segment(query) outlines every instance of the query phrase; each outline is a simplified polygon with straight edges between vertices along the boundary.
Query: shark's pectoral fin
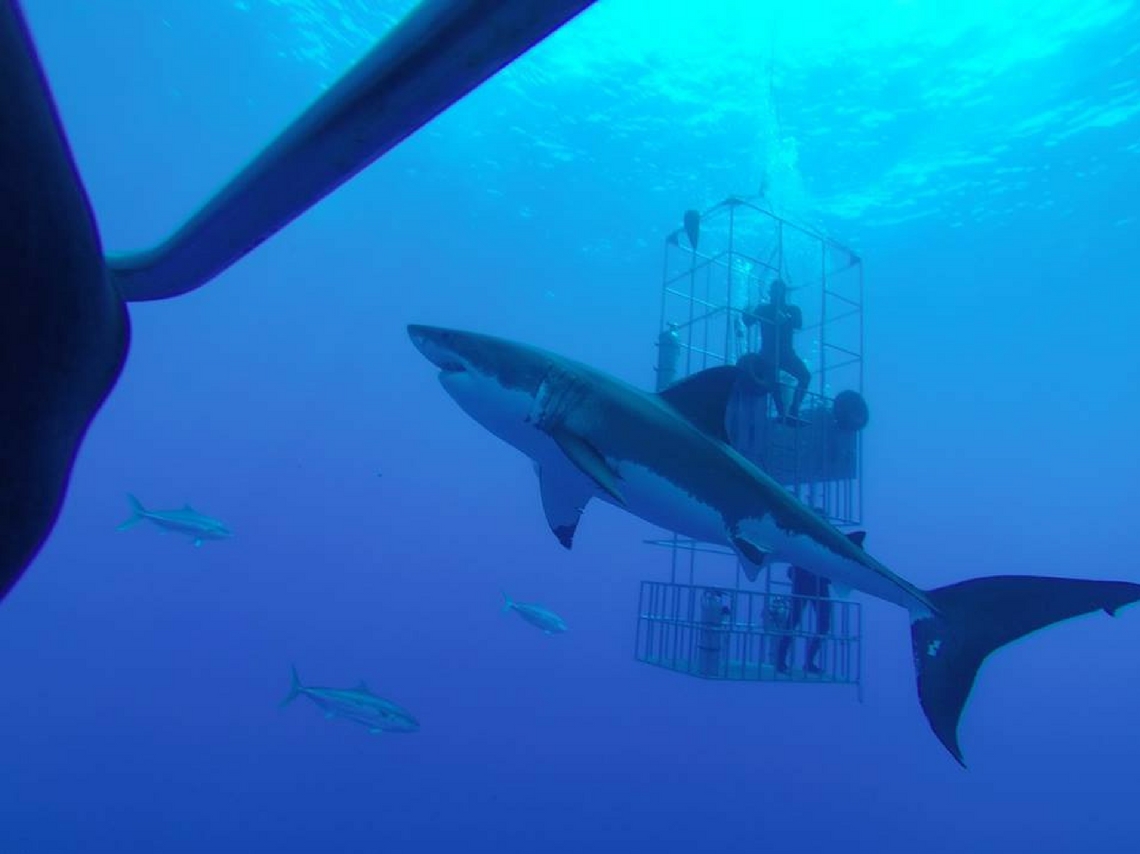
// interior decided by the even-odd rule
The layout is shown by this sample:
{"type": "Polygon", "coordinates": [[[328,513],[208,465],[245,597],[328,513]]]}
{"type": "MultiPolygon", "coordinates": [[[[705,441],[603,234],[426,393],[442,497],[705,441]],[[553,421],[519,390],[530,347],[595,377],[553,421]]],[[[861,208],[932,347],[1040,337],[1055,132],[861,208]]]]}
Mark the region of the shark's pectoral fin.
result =
{"type": "Polygon", "coordinates": [[[617,485],[618,476],[609,465],[601,454],[586,440],[575,434],[563,431],[558,431],[550,434],[556,443],[573,465],[609,496],[619,505],[623,507],[627,504],[617,485]]]}
{"type": "Polygon", "coordinates": [[[576,469],[566,465],[554,464],[538,470],[543,508],[549,527],[564,547],[570,549],[582,513],[593,492],[593,482],[576,469]]]}
{"type": "Polygon", "coordinates": [[[764,567],[772,551],[742,535],[738,534],[730,537],[730,541],[740,560],[744,572],[749,581],[755,581],[764,567]]]}

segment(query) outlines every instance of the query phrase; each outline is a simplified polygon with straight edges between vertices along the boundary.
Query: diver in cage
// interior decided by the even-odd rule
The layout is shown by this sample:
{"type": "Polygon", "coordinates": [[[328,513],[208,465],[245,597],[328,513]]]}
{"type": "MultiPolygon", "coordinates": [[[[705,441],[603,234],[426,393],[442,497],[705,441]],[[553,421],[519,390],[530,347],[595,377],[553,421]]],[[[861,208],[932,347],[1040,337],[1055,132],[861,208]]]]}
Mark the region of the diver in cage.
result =
{"type": "Polygon", "coordinates": [[[798,566],[790,565],[787,573],[792,583],[792,598],[790,620],[788,624],[788,633],[781,637],[778,649],[777,668],[780,673],[788,673],[788,654],[792,639],[791,633],[798,627],[806,604],[814,605],[816,620],[815,630],[807,645],[804,672],[816,675],[822,674],[823,670],[815,661],[822,644],[822,638],[830,633],[832,610],[832,603],[830,599],[830,580],[814,574],[798,566]]]}
{"type": "Polygon", "coordinates": [[[802,310],[786,300],[786,284],[778,277],[770,284],[770,300],[742,313],[744,322],[749,328],[759,322],[761,330],[761,343],[757,367],[764,374],[763,381],[773,399],[780,419],[792,424],[803,423],[799,417],[799,410],[810,384],[811,374],[805,363],[795,352],[793,342],[795,332],[803,327],[802,310]],[[789,411],[785,412],[785,405],[779,386],[779,377],[781,370],[794,377],[797,384],[789,411]]]}

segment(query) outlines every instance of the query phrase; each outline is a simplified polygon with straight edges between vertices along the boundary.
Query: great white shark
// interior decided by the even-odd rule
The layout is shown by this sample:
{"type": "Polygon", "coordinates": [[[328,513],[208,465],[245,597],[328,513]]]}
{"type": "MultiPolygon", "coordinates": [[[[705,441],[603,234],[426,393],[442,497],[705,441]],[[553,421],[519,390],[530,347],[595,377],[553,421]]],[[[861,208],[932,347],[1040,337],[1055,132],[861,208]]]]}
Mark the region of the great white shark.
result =
{"type": "Polygon", "coordinates": [[[444,390],[478,423],[535,461],[546,520],[561,544],[570,549],[583,509],[592,498],[604,500],[666,530],[733,549],[753,579],[767,561],[791,563],[908,610],[920,703],[934,734],[959,763],[965,765],[958,738],[959,719],[981,664],[990,653],[1024,635],[1067,618],[1102,610],[1110,614],[1140,598],[1140,585],[1134,583],[1031,576],[989,576],[924,590],[888,569],[862,546],[862,538],[846,536],[729,445],[724,414],[738,376],[731,365],[703,371],[654,395],[596,369],[533,346],[483,334],[413,324],[407,329],[415,346],[437,367],[444,390]]]}
{"type": "Polygon", "coordinates": [[[116,383],[129,351],[130,327],[126,303],[175,297],[201,287],[376,159],[593,3],[589,0],[430,0],[417,4],[364,58],[319,98],[168,239],[149,251],[105,256],[95,218],[17,0],[0,0],[0,601],[11,590],[47,538],[58,516],[74,460],[90,423],[116,383]]]}

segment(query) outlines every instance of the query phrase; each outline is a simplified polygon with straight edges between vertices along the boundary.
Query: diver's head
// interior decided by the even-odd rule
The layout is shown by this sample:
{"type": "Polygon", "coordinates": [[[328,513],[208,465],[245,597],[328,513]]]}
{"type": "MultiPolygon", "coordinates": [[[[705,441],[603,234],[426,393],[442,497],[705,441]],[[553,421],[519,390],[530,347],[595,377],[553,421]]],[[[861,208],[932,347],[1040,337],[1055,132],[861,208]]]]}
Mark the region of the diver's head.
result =
{"type": "Polygon", "coordinates": [[[773,302],[782,302],[786,294],[786,283],[780,278],[775,278],[770,285],[770,297],[773,302]]]}

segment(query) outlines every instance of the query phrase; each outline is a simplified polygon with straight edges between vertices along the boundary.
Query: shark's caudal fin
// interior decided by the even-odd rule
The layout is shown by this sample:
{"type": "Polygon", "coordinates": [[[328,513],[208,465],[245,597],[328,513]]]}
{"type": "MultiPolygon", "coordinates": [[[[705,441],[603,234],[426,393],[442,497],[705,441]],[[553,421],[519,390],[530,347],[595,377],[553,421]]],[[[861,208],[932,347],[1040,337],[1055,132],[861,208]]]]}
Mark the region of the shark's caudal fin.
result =
{"type": "Polygon", "coordinates": [[[502,607],[503,614],[512,610],[515,604],[505,592],[501,590],[501,594],[504,600],[504,603],[502,607]]]}
{"type": "Polygon", "coordinates": [[[131,508],[132,514],[127,520],[117,526],[116,531],[123,531],[131,528],[136,525],[144,519],[146,514],[146,510],[139,500],[133,494],[128,494],[127,498],[131,508]]]}
{"type": "Polygon", "coordinates": [[[291,683],[290,690],[287,696],[283,699],[279,705],[283,707],[289,704],[298,696],[302,693],[304,687],[300,679],[295,665],[291,665],[291,683]]]}
{"type": "Polygon", "coordinates": [[[1140,584],[1026,576],[994,576],[970,580],[927,592],[937,615],[916,619],[911,628],[920,703],[937,738],[964,767],[957,734],[959,720],[981,664],[991,652],[1034,631],[1072,617],[1103,610],[1112,616],[1118,608],[1140,600],[1140,584]]]}

